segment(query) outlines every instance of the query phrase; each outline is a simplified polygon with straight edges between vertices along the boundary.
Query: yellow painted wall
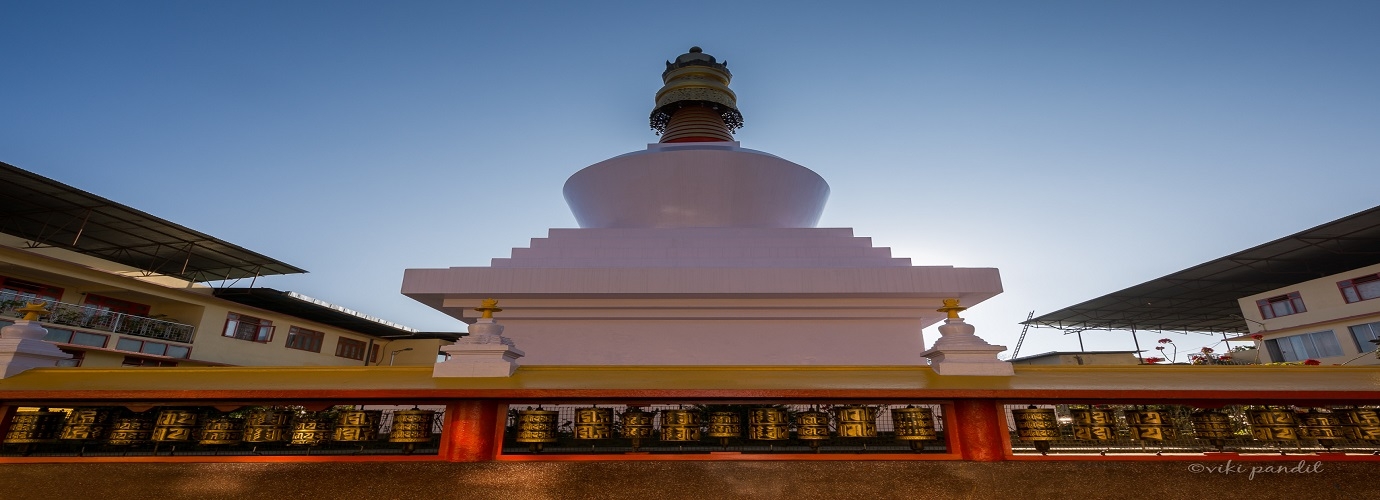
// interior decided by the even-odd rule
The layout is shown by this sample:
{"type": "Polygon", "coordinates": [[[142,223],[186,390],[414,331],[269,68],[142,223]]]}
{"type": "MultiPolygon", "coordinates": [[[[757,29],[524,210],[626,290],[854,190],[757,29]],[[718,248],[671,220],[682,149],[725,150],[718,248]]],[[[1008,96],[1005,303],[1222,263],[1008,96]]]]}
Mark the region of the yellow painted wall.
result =
{"type": "MultiPolygon", "coordinates": [[[[1336,282],[1372,274],[1380,273],[1380,264],[1377,264],[1304,282],[1239,299],[1239,305],[1252,333],[1264,335],[1264,340],[1302,334],[1332,330],[1343,352],[1342,356],[1325,357],[1318,360],[1324,364],[1343,363],[1357,357],[1361,353],[1349,330],[1350,326],[1380,321],[1380,298],[1347,304],[1336,282]],[[1287,294],[1298,291],[1303,300],[1306,312],[1269,319],[1264,318],[1257,305],[1258,300],[1287,294]]],[[[1353,365],[1371,365],[1380,364],[1380,360],[1372,356],[1362,356],[1348,364],[1353,365]]],[[[1263,363],[1268,354],[1261,342],[1257,342],[1263,363]]]]}

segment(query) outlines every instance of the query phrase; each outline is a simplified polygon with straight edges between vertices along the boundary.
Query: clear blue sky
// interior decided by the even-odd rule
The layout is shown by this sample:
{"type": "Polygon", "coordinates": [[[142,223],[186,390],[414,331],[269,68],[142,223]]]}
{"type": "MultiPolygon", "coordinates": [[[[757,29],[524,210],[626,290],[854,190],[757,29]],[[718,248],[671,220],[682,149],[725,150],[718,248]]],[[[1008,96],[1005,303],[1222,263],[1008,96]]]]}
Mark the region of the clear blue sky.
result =
{"type": "MultiPolygon", "coordinates": [[[[311,274],[263,279],[257,284],[293,290],[425,330],[458,330],[463,326],[398,294],[403,268],[481,266],[555,227],[575,226],[559,191],[567,176],[587,165],[656,141],[646,122],[664,63],[694,44],[730,64],[746,125],[737,136],[745,146],[781,156],[819,171],[834,189],[821,226],[846,226],[918,264],[1001,268],[1007,292],[964,314],[986,339],[1013,346],[1027,311],[1049,312],[1373,206],[1380,195],[1380,2],[672,2],[212,2],[0,2],[0,159],[308,269],[311,274]]],[[[1076,338],[1034,329],[1022,354],[1077,349],[1076,338]]],[[[1129,348],[1129,335],[1089,332],[1088,348],[1129,348]]],[[[1213,343],[1204,336],[1173,334],[1185,346],[1213,343]]]]}

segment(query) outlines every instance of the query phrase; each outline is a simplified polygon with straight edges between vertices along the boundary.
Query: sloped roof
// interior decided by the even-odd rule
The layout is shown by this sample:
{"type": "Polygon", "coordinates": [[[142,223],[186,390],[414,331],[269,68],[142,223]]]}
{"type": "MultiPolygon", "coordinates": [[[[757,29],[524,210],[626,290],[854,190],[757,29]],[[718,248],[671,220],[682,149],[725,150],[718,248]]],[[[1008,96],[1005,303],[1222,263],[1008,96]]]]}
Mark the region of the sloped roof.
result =
{"type": "Polygon", "coordinates": [[[0,231],[42,245],[62,248],[136,268],[143,271],[200,282],[283,274],[306,273],[302,269],[206,234],[8,164],[0,163],[0,231]]]}
{"type": "Polygon", "coordinates": [[[1023,324],[1071,330],[1104,329],[1247,333],[1247,325],[1240,316],[1239,298],[1358,268],[1380,263],[1380,207],[1375,207],[1304,231],[1031,319],[1023,324]]]}

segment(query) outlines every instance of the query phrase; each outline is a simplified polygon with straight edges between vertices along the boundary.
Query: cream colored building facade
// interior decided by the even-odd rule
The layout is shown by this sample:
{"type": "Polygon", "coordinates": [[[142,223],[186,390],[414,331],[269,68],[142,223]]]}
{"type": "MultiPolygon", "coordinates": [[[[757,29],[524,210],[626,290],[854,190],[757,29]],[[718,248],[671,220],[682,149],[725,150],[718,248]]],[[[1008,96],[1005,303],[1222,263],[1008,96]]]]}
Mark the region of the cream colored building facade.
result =
{"type": "MultiPolygon", "coordinates": [[[[165,276],[148,275],[130,267],[62,249],[49,247],[29,248],[21,238],[0,234],[0,327],[18,318],[14,310],[30,299],[44,300],[52,312],[40,321],[49,331],[48,339],[75,357],[65,365],[91,367],[146,366],[306,366],[389,365],[421,365],[434,363],[442,340],[394,338],[372,335],[216,297],[213,288],[165,276]]],[[[411,333],[396,325],[381,325],[396,330],[397,338],[411,333]]],[[[334,311],[340,319],[353,321],[347,313],[334,311]]]]}
{"type": "Polygon", "coordinates": [[[1374,355],[1376,344],[1369,342],[1380,336],[1380,263],[1287,286],[1241,298],[1238,302],[1244,317],[1249,325],[1250,334],[1233,340],[1254,340],[1261,353],[1261,362],[1304,361],[1313,358],[1322,364],[1375,365],[1380,363],[1374,355]]]}

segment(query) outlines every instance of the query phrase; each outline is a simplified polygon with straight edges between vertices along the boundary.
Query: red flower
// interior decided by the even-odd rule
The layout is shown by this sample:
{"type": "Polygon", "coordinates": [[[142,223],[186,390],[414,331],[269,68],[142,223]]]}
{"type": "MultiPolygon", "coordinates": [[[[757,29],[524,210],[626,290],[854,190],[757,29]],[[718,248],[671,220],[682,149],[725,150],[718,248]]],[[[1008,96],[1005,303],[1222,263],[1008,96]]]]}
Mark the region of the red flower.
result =
{"type": "Polygon", "coordinates": [[[1258,341],[1263,339],[1265,337],[1261,334],[1255,334],[1251,336],[1251,338],[1258,341]]]}
{"type": "Polygon", "coordinates": [[[1158,340],[1158,343],[1163,344],[1171,343],[1174,342],[1170,339],[1168,338],[1165,338],[1158,340]]]}
{"type": "Polygon", "coordinates": [[[1216,358],[1223,361],[1227,361],[1232,359],[1232,356],[1228,355],[1221,355],[1216,358]]]}
{"type": "Polygon", "coordinates": [[[1159,346],[1155,349],[1162,351],[1166,349],[1164,346],[1159,346]]]}
{"type": "Polygon", "coordinates": [[[1308,365],[1312,366],[1315,365],[1319,365],[1322,363],[1318,360],[1314,359],[1308,359],[1303,362],[1304,365],[1308,365]]]}
{"type": "Polygon", "coordinates": [[[1215,351],[1211,348],[1207,347],[1203,347],[1201,351],[1205,354],[1210,354],[1214,352],[1215,351]]]}
{"type": "Polygon", "coordinates": [[[1165,358],[1153,357],[1146,357],[1148,358],[1144,358],[1144,362],[1148,364],[1155,364],[1165,360],[1163,359],[1165,358]]]}

